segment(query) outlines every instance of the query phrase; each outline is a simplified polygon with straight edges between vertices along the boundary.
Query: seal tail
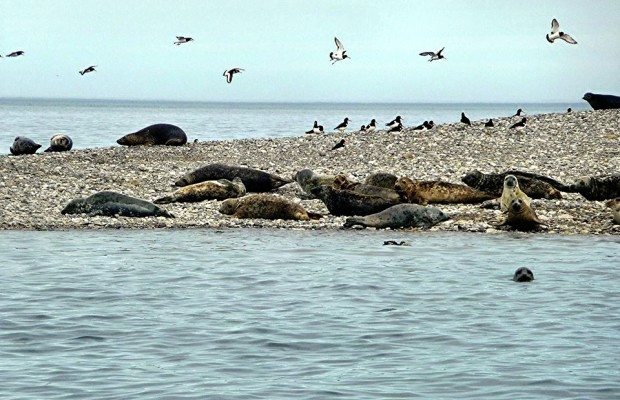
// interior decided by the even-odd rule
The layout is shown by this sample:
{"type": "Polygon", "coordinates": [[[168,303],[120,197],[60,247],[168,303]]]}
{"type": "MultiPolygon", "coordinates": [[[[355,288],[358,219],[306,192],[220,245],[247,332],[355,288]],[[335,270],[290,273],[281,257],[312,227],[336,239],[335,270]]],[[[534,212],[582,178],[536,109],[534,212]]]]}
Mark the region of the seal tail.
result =
{"type": "Polygon", "coordinates": [[[311,220],[318,220],[324,217],[323,216],[323,215],[319,213],[309,212],[307,212],[308,216],[311,220]]]}

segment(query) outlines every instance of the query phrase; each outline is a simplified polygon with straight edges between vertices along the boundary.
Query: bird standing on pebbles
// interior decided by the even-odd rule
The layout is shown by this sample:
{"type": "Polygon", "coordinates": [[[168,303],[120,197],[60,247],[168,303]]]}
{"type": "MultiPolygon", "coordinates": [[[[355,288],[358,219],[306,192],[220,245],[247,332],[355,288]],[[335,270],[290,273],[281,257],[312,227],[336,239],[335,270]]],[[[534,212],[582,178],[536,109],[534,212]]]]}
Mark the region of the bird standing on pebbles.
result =
{"type": "Polygon", "coordinates": [[[318,121],[314,121],[314,124],[312,129],[308,131],[304,132],[307,134],[320,134],[324,133],[323,127],[322,125],[318,125],[318,121]]]}
{"type": "Polygon", "coordinates": [[[524,128],[526,124],[526,120],[527,121],[525,117],[523,117],[522,120],[510,126],[510,129],[520,128],[524,128]]]}
{"type": "Polygon", "coordinates": [[[485,124],[484,126],[487,127],[494,127],[494,123],[493,123],[492,119],[489,119],[485,124]]]}
{"type": "Polygon", "coordinates": [[[366,132],[371,132],[375,130],[376,128],[376,120],[374,119],[372,119],[368,125],[366,127],[366,132]]]}
{"type": "Polygon", "coordinates": [[[341,139],[340,141],[331,148],[331,151],[336,150],[336,149],[344,147],[345,141],[345,139],[341,139]]]}
{"type": "Polygon", "coordinates": [[[461,122],[467,125],[471,126],[471,124],[470,119],[466,116],[465,116],[464,112],[462,112],[461,117],[460,123],[461,122]]]}
{"type": "Polygon", "coordinates": [[[338,125],[338,126],[333,129],[335,130],[339,130],[340,132],[344,132],[344,131],[347,127],[349,122],[352,122],[347,118],[349,117],[345,117],[344,121],[338,125]]]}

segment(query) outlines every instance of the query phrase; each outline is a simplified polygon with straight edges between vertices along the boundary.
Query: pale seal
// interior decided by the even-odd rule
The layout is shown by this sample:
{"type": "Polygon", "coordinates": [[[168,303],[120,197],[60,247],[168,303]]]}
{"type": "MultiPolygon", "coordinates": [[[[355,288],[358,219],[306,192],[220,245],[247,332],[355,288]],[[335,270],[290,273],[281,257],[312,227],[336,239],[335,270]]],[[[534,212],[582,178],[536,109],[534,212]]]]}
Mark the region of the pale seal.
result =
{"type": "Polygon", "coordinates": [[[271,219],[296,220],[307,221],[311,219],[318,219],[322,217],[320,214],[307,212],[302,205],[275,194],[253,194],[238,198],[231,198],[223,201],[220,206],[220,213],[233,216],[237,218],[254,218],[271,219]]]}
{"type": "Polygon", "coordinates": [[[538,218],[533,209],[521,198],[513,198],[508,209],[508,214],[504,222],[496,226],[509,226],[517,230],[524,231],[529,231],[537,229],[542,223],[538,218]]]}
{"type": "Polygon", "coordinates": [[[91,216],[97,215],[110,216],[142,217],[159,216],[174,218],[172,214],[150,202],[112,191],[103,191],[94,194],[86,198],[80,198],[72,200],[61,212],[63,214],[87,214],[91,216]]]}
{"type": "Polygon", "coordinates": [[[127,146],[148,145],[156,145],[179,146],[183,145],[187,143],[187,137],[184,131],[177,126],[169,124],[157,124],[148,126],[136,132],[128,134],[117,140],[118,144],[127,146]]]}
{"type": "Polygon", "coordinates": [[[480,203],[484,201],[494,199],[495,196],[464,185],[451,183],[442,181],[429,181],[413,180],[407,177],[399,178],[394,187],[404,200],[408,202],[424,205],[431,203],[441,203],[445,204],[452,203],[463,203],[467,204],[480,203]]]}
{"type": "Polygon", "coordinates": [[[584,94],[583,99],[587,101],[594,110],[611,109],[615,109],[620,108],[620,98],[619,96],[599,94],[594,94],[589,92],[584,94]]]}
{"type": "Polygon", "coordinates": [[[500,206],[501,210],[505,212],[509,210],[511,204],[514,199],[522,199],[529,207],[531,200],[520,188],[518,179],[513,175],[507,175],[504,179],[503,189],[502,194],[500,200],[500,206]]]}
{"type": "Polygon", "coordinates": [[[40,144],[36,143],[31,139],[23,136],[17,136],[14,141],[10,148],[10,153],[13,155],[21,155],[34,154],[41,146],[40,144]]]}
{"type": "Polygon", "coordinates": [[[530,282],[534,280],[534,275],[532,271],[528,268],[526,267],[519,267],[514,273],[513,277],[513,281],[518,282],[530,282]]]}
{"type": "Polygon", "coordinates": [[[327,185],[323,185],[313,189],[312,194],[322,201],[332,215],[339,216],[343,215],[350,216],[359,215],[363,216],[379,212],[389,207],[400,203],[400,200],[384,198],[385,197],[364,195],[353,191],[341,190],[327,185]]]}
{"type": "Polygon", "coordinates": [[[493,194],[500,198],[503,191],[503,186],[504,180],[507,175],[513,175],[518,178],[520,189],[531,198],[560,199],[563,197],[560,191],[571,192],[570,186],[561,183],[551,178],[536,174],[519,171],[508,171],[497,174],[485,174],[477,170],[474,170],[467,173],[461,180],[469,186],[482,191],[493,194]]]}
{"type": "Polygon", "coordinates": [[[71,150],[73,144],[72,140],[68,135],[62,134],[56,134],[51,137],[50,142],[50,146],[43,152],[62,152],[71,150]]]}
{"type": "Polygon", "coordinates": [[[582,177],[576,180],[572,187],[575,191],[579,193],[588,200],[592,201],[597,200],[605,200],[620,197],[620,174],[611,174],[613,175],[589,176],[582,177]]]}
{"type": "Polygon", "coordinates": [[[448,219],[448,216],[436,207],[430,207],[413,204],[398,204],[376,213],[360,217],[351,217],[346,219],[343,227],[351,227],[356,225],[360,225],[364,227],[385,228],[413,228],[415,227],[428,228],[448,219]]]}
{"type": "Polygon", "coordinates": [[[620,196],[619,198],[613,199],[606,202],[606,206],[610,208],[612,212],[613,220],[614,224],[616,224],[620,225],[620,196]]]}
{"type": "Polygon", "coordinates": [[[153,203],[158,204],[162,204],[176,202],[199,202],[207,200],[222,200],[244,196],[246,193],[246,189],[240,178],[237,177],[232,181],[225,179],[205,181],[180,188],[170,195],[154,200],[153,203]]]}
{"type": "Polygon", "coordinates": [[[251,168],[234,166],[218,163],[213,163],[197,169],[184,175],[174,184],[181,187],[209,180],[227,179],[232,181],[236,177],[240,177],[248,192],[267,192],[292,182],[292,180],[283,178],[263,171],[251,168]]]}

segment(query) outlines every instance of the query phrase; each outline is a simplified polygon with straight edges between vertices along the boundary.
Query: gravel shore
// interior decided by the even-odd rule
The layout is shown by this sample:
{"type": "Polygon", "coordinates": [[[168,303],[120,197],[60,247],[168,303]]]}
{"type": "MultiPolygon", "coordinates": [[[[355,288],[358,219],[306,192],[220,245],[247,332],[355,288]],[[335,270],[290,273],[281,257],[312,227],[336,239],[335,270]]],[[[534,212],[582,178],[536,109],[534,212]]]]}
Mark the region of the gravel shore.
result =
{"type": "MultiPolygon", "coordinates": [[[[242,220],[219,214],[219,201],[166,204],[162,207],[175,215],[174,219],[162,218],[91,217],[84,215],[61,215],[61,211],[70,200],[105,190],[112,190],[150,201],[176,190],[173,183],[184,173],[214,162],[251,167],[289,178],[297,171],[306,168],[321,174],[345,174],[360,181],[373,172],[384,172],[426,180],[441,180],[458,183],[467,172],[476,169],[486,173],[497,173],[514,169],[546,175],[564,183],[571,183],[578,177],[588,175],[606,175],[620,172],[620,110],[604,110],[528,116],[527,126],[523,130],[508,129],[518,118],[494,118],[495,128],[483,128],[483,121],[473,121],[471,128],[461,123],[438,125],[430,131],[374,132],[329,133],[322,135],[298,134],[289,138],[199,142],[180,147],[116,147],[76,150],[65,153],[42,153],[24,156],[0,156],[0,230],[46,230],[136,228],[143,229],[166,228],[192,228],[261,227],[299,229],[340,229],[346,217],[331,217],[321,200],[306,200],[296,182],[280,188],[277,193],[299,201],[307,210],[325,214],[320,221],[242,220]],[[343,137],[346,141],[344,148],[329,151],[343,137]]],[[[611,212],[602,201],[588,201],[578,193],[562,193],[562,200],[533,200],[532,205],[546,226],[542,232],[565,234],[620,234],[620,226],[612,224],[611,212]]],[[[481,209],[479,205],[438,205],[451,219],[430,229],[439,231],[503,232],[492,225],[504,220],[500,210],[481,209]]]]}

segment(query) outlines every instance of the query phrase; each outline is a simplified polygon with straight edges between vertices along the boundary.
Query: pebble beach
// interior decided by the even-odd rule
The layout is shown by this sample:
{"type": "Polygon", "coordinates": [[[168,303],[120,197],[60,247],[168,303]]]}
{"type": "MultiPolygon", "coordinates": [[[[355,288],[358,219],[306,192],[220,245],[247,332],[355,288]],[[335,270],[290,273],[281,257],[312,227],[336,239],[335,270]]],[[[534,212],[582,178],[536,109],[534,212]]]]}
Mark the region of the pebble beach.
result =
{"type": "MultiPolygon", "coordinates": [[[[292,221],[255,219],[241,220],[219,213],[219,202],[214,200],[197,203],[176,203],[161,205],[177,218],[133,218],[78,215],[62,215],[61,211],[69,201],[105,190],[111,190],[150,201],[176,191],[174,183],[181,175],[205,165],[217,162],[260,169],[289,179],[299,170],[308,168],[319,174],[346,174],[352,179],[362,181],[371,173],[382,172],[424,180],[441,180],[456,183],[468,172],[476,169],[486,173],[498,173],[508,170],[520,170],[548,176],[567,184],[582,176],[607,175],[620,172],[620,110],[602,110],[527,116],[527,125],[522,129],[508,129],[518,118],[493,118],[496,127],[484,128],[484,121],[472,121],[472,127],[459,123],[437,125],[429,131],[416,131],[406,128],[399,132],[376,131],[371,133],[353,131],[318,135],[293,132],[287,138],[203,141],[179,147],[150,146],[79,149],[63,153],[41,153],[23,156],[0,156],[0,230],[138,229],[221,228],[251,227],[316,230],[341,228],[346,217],[333,217],[319,199],[308,199],[296,182],[283,186],[276,193],[299,202],[309,211],[320,213],[325,216],[319,221],[292,221]],[[345,139],[345,147],[329,151],[340,139],[345,139]]],[[[539,232],[568,235],[581,234],[620,234],[620,226],[613,224],[611,212],[602,201],[589,201],[577,193],[562,193],[563,198],[556,200],[534,199],[531,204],[545,226],[539,232]]],[[[456,231],[501,233],[507,230],[494,226],[505,219],[501,211],[463,204],[436,205],[450,216],[449,220],[432,227],[430,231],[456,231]]],[[[72,139],[80,142],[77,133],[72,139]]]]}

